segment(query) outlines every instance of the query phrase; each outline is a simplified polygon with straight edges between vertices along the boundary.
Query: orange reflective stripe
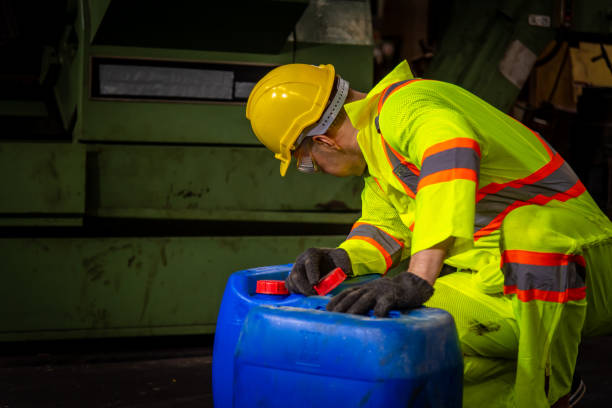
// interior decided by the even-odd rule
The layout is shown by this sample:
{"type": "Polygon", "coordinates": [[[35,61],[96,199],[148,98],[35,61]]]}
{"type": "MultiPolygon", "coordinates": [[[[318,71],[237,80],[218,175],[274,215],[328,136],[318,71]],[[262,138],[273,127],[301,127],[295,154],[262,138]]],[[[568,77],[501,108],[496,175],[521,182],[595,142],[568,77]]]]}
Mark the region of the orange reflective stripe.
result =
{"type": "Polygon", "coordinates": [[[414,187],[418,185],[418,178],[419,172],[418,168],[410,163],[408,163],[402,155],[397,152],[388,144],[386,142],[381,133],[381,140],[387,161],[392,170],[393,173],[402,186],[406,194],[411,198],[415,198],[416,194],[416,188],[414,187]],[[404,180],[396,173],[396,168],[400,166],[394,165],[393,161],[408,168],[414,174],[410,175],[410,178],[414,178],[414,182],[412,187],[408,185],[409,180],[404,180]],[[389,156],[393,154],[393,157],[389,156]]]}
{"type": "Polygon", "coordinates": [[[521,290],[516,287],[516,284],[511,286],[504,286],[504,294],[508,295],[512,294],[516,294],[517,298],[524,302],[535,300],[537,300],[560,303],[565,303],[569,301],[575,301],[584,299],[586,296],[586,287],[568,289],[562,292],[550,291],[535,289],[521,290]]]}
{"type": "Polygon", "coordinates": [[[426,177],[420,180],[418,185],[417,192],[423,188],[429,185],[461,179],[473,181],[476,183],[478,182],[478,175],[473,169],[457,168],[453,169],[445,170],[437,172],[426,177]]]}
{"type": "Polygon", "coordinates": [[[564,192],[561,192],[549,197],[541,195],[538,195],[527,201],[516,201],[507,207],[504,211],[499,214],[486,226],[480,229],[474,233],[474,241],[476,241],[482,237],[490,234],[501,227],[502,222],[509,212],[515,209],[523,206],[532,204],[545,205],[553,200],[564,202],[572,198],[576,198],[586,191],[586,189],[582,183],[578,180],[572,188],[564,192]]]}
{"type": "Polygon", "coordinates": [[[551,148],[549,144],[539,135],[539,133],[534,131],[528,127],[524,125],[524,124],[513,117],[509,115],[506,115],[510,118],[521,125],[523,127],[527,128],[530,132],[536,136],[536,137],[541,143],[545,148],[550,158],[554,158],[555,153],[551,148]]]}
{"type": "Polygon", "coordinates": [[[378,113],[379,115],[384,104],[389,97],[400,89],[409,84],[420,81],[422,81],[425,79],[411,79],[409,80],[401,81],[390,85],[383,90],[379,99],[378,106],[378,113]]]}
{"type": "Polygon", "coordinates": [[[524,301],[539,300],[551,302],[564,302],[583,299],[586,294],[586,262],[582,255],[521,250],[504,250],[501,257],[501,268],[504,275],[504,294],[516,294],[519,300],[524,301]]]}
{"type": "Polygon", "coordinates": [[[563,158],[557,153],[551,160],[539,169],[528,176],[505,183],[491,183],[481,188],[477,194],[477,201],[482,200],[487,194],[494,194],[508,187],[519,188],[525,185],[533,184],[549,176],[561,167],[565,162],[563,158]]]}
{"type": "Polygon", "coordinates": [[[572,198],[578,197],[587,190],[560,155],[556,154],[553,159],[533,173],[523,178],[500,184],[496,183],[491,183],[479,190],[477,196],[474,241],[486,236],[499,229],[506,215],[515,209],[525,205],[532,204],[545,205],[553,200],[564,202],[572,198]]]}
{"type": "Polygon", "coordinates": [[[355,222],[352,227],[351,231],[361,225],[367,225],[375,228],[381,231],[386,235],[393,239],[399,246],[403,248],[405,243],[394,236],[385,231],[373,224],[362,222],[355,222]]]}
{"type": "Polygon", "coordinates": [[[508,262],[544,266],[551,266],[566,265],[572,262],[582,266],[586,268],[586,263],[583,256],[572,254],[548,253],[531,251],[517,250],[505,250],[502,255],[502,264],[508,262]]]}
{"type": "Polygon", "coordinates": [[[538,139],[544,146],[550,158],[553,158],[555,154],[555,153],[551,148],[549,144],[536,132],[530,129],[529,129],[538,139]]]}
{"type": "Polygon", "coordinates": [[[390,268],[393,263],[392,259],[390,255],[378,242],[373,239],[369,237],[359,236],[354,236],[348,239],[353,240],[361,240],[366,242],[374,246],[383,256],[385,260],[387,270],[390,268]]]}
{"type": "Polygon", "coordinates": [[[417,176],[419,176],[420,170],[413,164],[409,162],[408,161],[402,154],[397,151],[382,138],[383,142],[386,146],[396,157],[400,162],[403,165],[407,167],[417,176]]]}
{"type": "Polygon", "coordinates": [[[379,126],[379,118],[383,105],[390,96],[407,85],[417,82],[425,79],[411,79],[394,83],[385,88],[379,97],[378,106],[378,115],[375,120],[376,128],[380,135],[386,158],[391,168],[393,173],[408,196],[414,199],[416,196],[418,182],[418,178],[420,171],[415,165],[409,162],[398,152],[389,145],[385,141],[379,126]]]}
{"type": "Polygon", "coordinates": [[[468,138],[457,138],[449,140],[434,145],[425,150],[421,163],[428,157],[442,151],[454,148],[469,148],[475,150],[478,156],[481,157],[481,153],[479,144],[475,140],[468,138]]]}
{"type": "Polygon", "coordinates": [[[380,190],[384,192],[384,191],[377,178],[375,177],[373,177],[373,178],[380,189],[380,190]]]}

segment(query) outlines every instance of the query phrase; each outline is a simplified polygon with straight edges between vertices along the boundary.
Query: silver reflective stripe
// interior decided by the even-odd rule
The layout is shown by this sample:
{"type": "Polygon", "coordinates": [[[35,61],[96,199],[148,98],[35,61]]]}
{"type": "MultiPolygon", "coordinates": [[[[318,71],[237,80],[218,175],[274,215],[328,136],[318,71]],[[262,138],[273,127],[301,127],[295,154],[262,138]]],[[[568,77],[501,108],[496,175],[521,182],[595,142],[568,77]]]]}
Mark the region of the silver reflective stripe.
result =
{"type": "Polygon", "coordinates": [[[383,138],[383,144],[392,167],[394,173],[406,187],[410,189],[414,196],[416,195],[419,178],[420,177],[416,174],[400,161],[400,160],[394,153],[383,138]]]}
{"type": "Polygon", "coordinates": [[[532,184],[525,184],[518,187],[507,186],[497,192],[484,196],[476,205],[475,228],[474,233],[487,226],[499,215],[505,211],[508,207],[516,202],[526,202],[534,198],[539,195],[546,197],[552,197],[557,194],[565,192],[571,188],[578,182],[578,178],[567,163],[564,162],[559,168],[546,177],[532,184]]]}
{"type": "Polygon", "coordinates": [[[463,147],[458,147],[439,152],[427,157],[423,162],[420,174],[420,180],[430,175],[440,171],[458,168],[470,169],[475,171],[477,175],[479,174],[480,162],[480,158],[474,149],[463,147]]]}
{"type": "Polygon", "coordinates": [[[416,175],[407,167],[399,163],[393,170],[394,173],[416,196],[417,189],[419,177],[416,175]]]}
{"type": "Polygon", "coordinates": [[[400,261],[402,249],[402,246],[390,235],[380,229],[368,224],[359,224],[358,226],[354,227],[347,237],[347,239],[358,236],[371,238],[375,241],[385,250],[392,260],[392,266],[396,265],[400,261]]]}
{"type": "Polygon", "coordinates": [[[502,268],[505,277],[504,282],[504,286],[515,286],[520,290],[529,290],[534,289],[546,291],[564,292],[568,289],[573,289],[585,287],[585,268],[577,263],[571,262],[565,265],[547,266],[523,264],[510,262],[504,264],[502,268]]]}

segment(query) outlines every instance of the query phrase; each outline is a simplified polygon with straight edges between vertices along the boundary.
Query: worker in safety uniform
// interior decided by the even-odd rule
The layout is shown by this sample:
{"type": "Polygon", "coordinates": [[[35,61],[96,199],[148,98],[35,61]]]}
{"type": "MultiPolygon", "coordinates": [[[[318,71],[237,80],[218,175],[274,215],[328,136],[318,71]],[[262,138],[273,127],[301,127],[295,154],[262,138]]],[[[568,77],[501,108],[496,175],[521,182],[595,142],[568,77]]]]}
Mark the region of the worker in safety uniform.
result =
{"type": "Polygon", "coordinates": [[[604,334],[612,329],[612,310],[607,299],[612,290],[612,226],[565,160],[537,133],[458,86],[434,80],[414,79],[407,63],[401,63],[367,94],[351,89],[330,65],[289,64],[275,68],[257,83],[249,97],[246,114],[258,139],[280,159],[280,173],[284,176],[293,156],[299,170],[308,173],[320,171],[337,176],[363,176],[362,215],[339,248],[312,248],[299,255],[285,284],[292,292],[314,295],[313,285],[334,267],[340,266],[350,275],[383,274],[403,259],[411,257],[407,271],[345,290],[331,299],[327,307],[330,311],[362,314],[373,308],[376,315],[385,316],[390,309],[407,309],[423,305],[445,309],[455,318],[464,357],[464,407],[529,407],[570,406],[570,390],[581,336],[604,334]],[[443,263],[455,267],[458,271],[438,277],[443,263]]]}

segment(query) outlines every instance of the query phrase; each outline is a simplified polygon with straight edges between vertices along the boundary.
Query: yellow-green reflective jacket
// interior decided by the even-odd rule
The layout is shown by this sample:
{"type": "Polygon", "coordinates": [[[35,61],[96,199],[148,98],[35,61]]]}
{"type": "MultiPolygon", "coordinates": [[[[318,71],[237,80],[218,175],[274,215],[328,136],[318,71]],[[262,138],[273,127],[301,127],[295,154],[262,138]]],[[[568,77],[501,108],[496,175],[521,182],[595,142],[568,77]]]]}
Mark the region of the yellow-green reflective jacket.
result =
{"type": "Polygon", "coordinates": [[[477,271],[476,282],[486,292],[502,292],[503,277],[500,271],[499,234],[504,217],[513,209],[526,205],[536,205],[568,208],[590,219],[611,225],[566,162],[537,133],[460,87],[439,81],[414,79],[405,61],[377,84],[364,99],[345,105],[349,118],[358,131],[357,139],[368,167],[362,198],[362,215],[341,247],[349,252],[354,274],[383,273],[409,255],[431,247],[453,236],[454,244],[445,263],[457,267],[477,271]]]}

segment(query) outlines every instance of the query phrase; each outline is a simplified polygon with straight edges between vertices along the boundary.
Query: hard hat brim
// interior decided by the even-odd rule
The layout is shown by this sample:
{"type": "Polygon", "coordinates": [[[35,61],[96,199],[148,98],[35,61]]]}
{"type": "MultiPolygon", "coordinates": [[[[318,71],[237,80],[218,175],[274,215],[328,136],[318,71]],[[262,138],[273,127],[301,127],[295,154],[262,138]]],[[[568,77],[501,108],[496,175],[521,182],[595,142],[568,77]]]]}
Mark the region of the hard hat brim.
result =
{"type": "Polygon", "coordinates": [[[288,169],[291,162],[291,155],[289,159],[290,160],[285,161],[281,160],[280,167],[280,173],[281,177],[284,177],[286,174],[288,169]]]}

